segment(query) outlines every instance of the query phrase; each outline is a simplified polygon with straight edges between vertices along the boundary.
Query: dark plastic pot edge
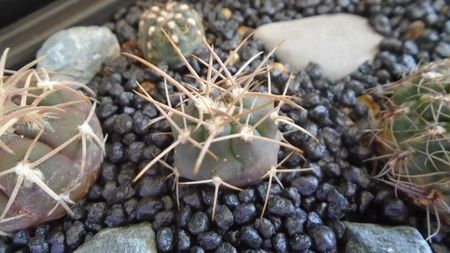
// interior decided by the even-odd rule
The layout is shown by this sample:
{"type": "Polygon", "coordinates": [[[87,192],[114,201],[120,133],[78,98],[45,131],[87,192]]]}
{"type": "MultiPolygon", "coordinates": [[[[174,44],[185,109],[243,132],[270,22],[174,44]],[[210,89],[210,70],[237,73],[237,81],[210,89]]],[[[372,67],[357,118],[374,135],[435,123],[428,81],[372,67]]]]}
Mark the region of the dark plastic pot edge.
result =
{"type": "Polygon", "coordinates": [[[69,27],[79,25],[98,25],[109,21],[114,13],[121,8],[132,4],[136,0],[59,0],[44,7],[36,11],[16,22],[0,30],[0,53],[9,46],[10,50],[8,55],[7,66],[8,69],[16,69],[25,63],[34,59],[36,52],[45,40],[51,35],[57,31],[69,27]]]}

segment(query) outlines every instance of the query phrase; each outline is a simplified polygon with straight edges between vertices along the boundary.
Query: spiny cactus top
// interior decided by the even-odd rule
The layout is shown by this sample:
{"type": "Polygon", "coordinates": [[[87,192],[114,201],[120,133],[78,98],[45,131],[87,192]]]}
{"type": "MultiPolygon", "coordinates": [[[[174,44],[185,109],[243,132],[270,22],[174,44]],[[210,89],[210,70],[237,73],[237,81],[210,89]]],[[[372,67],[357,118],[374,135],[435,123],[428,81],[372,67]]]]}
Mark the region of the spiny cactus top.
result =
{"type": "Polygon", "coordinates": [[[410,74],[398,82],[387,86],[383,107],[386,110],[381,112],[376,123],[378,150],[383,156],[388,158],[387,164],[381,172],[379,176],[385,176],[389,182],[410,196],[420,205],[429,208],[443,218],[450,224],[450,110],[450,59],[427,65],[410,74]]]}
{"type": "Polygon", "coordinates": [[[222,185],[235,189],[239,186],[244,186],[258,181],[265,177],[276,178],[276,172],[280,172],[278,161],[278,152],[281,146],[285,147],[288,151],[301,153],[301,150],[286,142],[278,128],[279,123],[288,124],[295,130],[307,132],[289,119],[278,114],[282,105],[287,104],[298,109],[303,109],[292,101],[292,97],[286,95],[289,82],[287,83],[283,95],[272,94],[269,72],[266,64],[273,51],[264,59],[253,72],[247,73],[243,72],[247,66],[261,54],[256,55],[247,62],[233,75],[227,68],[236,50],[223,62],[205,41],[205,45],[209,50],[211,55],[209,62],[198,59],[209,69],[206,77],[200,77],[190,65],[179,49],[175,48],[195,79],[196,84],[180,83],[152,64],[135,56],[129,55],[148,66],[178,89],[176,96],[180,96],[180,103],[172,106],[166,83],[166,104],[156,100],[142,88],[139,94],[145,99],[155,105],[165,119],[170,123],[175,140],[171,145],[152,160],[138,175],[135,180],[139,178],[153,165],[174,149],[174,165],[172,169],[175,175],[192,180],[183,184],[210,183],[215,185],[217,198],[217,188],[222,185]],[[267,76],[268,92],[259,91],[261,81],[254,78],[259,75],[267,76]],[[214,60],[219,64],[219,69],[214,69],[214,60]]]}
{"type": "Polygon", "coordinates": [[[144,12],[139,23],[138,43],[144,57],[148,60],[154,63],[166,62],[170,65],[175,65],[181,62],[179,57],[170,43],[167,37],[168,35],[186,57],[189,54],[202,47],[203,43],[204,31],[201,19],[197,12],[193,8],[186,4],[182,4],[174,2],[171,2],[164,5],[154,6],[144,12]]]}
{"type": "Polygon", "coordinates": [[[86,194],[96,178],[98,170],[103,159],[103,137],[99,122],[94,113],[95,108],[87,97],[71,86],[85,86],[74,82],[55,82],[49,80],[47,72],[42,69],[30,69],[36,61],[15,72],[5,72],[4,68],[7,54],[7,49],[3,54],[0,63],[0,205],[0,232],[4,233],[36,225],[62,216],[66,211],[71,212],[69,205],[79,200],[86,194]]]}

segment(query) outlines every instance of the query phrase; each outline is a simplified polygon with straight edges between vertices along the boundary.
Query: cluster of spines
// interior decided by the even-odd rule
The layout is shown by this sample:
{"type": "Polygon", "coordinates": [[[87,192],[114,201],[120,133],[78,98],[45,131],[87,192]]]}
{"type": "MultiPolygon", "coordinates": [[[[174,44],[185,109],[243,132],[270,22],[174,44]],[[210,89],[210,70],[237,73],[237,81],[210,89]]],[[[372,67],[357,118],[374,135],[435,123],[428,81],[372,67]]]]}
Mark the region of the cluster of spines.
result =
{"type": "Polygon", "coordinates": [[[413,199],[418,205],[426,208],[428,221],[431,209],[436,216],[438,223],[438,227],[434,233],[429,232],[429,238],[433,237],[439,230],[441,215],[450,223],[450,111],[450,59],[425,65],[396,83],[387,85],[384,89],[382,98],[384,111],[378,112],[372,117],[377,148],[381,156],[375,159],[387,159],[386,163],[376,177],[393,186],[413,199]]]}
{"type": "MultiPolygon", "coordinates": [[[[161,6],[153,6],[148,10],[144,12],[139,23],[139,31],[140,35],[139,42],[140,46],[145,58],[150,60],[165,61],[171,62],[176,60],[172,59],[164,59],[164,54],[156,58],[157,52],[152,51],[160,49],[161,48],[155,48],[155,43],[165,43],[167,34],[173,42],[182,48],[184,54],[190,54],[195,48],[197,44],[201,44],[201,39],[198,38],[204,35],[203,28],[199,15],[187,4],[180,4],[175,2],[171,2],[161,6]],[[189,45],[184,47],[183,43],[189,45]],[[187,39],[180,38],[185,36],[187,39]]],[[[167,43],[167,48],[171,49],[170,43],[167,43]]],[[[172,58],[177,55],[173,54],[167,58],[172,58]]]]}
{"type": "MultiPolygon", "coordinates": [[[[91,109],[84,122],[77,126],[79,132],[49,152],[43,155],[36,160],[30,162],[30,156],[34,151],[35,147],[44,131],[53,131],[52,126],[48,121],[59,117],[67,107],[81,103],[90,103],[89,98],[75,88],[84,88],[88,93],[95,94],[88,87],[75,81],[61,82],[51,81],[46,69],[31,69],[40,59],[31,62],[17,71],[9,71],[5,69],[8,48],[3,52],[0,62],[0,149],[11,155],[16,154],[4,141],[14,135],[17,129],[25,129],[38,133],[28,148],[23,158],[12,168],[3,168],[0,172],[0,177],[15,175],[16,180],[15,185],[4,208],[0,213],[0,227],[5,223],[9,223],[32,214],[23,213],[12,217],[7,215],[17,197],[21,187],[30,187],[34,185],[38,186],[41,190],[55,201],[55,206],[47,211],[49,216],[55,211],[58,206],[62,206],[68,213],[73,214],[69,205],[74,203],[70,198],[71,191],[78,187],[77,180],[73,180],[71,185],[68,185],[64,192],[59,194],[52,190],[51,186],[45,184],[45,177],[40,168],[42,164],[73,143],[81,141],[81,156],[79,176],[81,181],[86,164],[87,150],[87,143],[92,142],[104,151],[104,140],[96,134],[90,125],[95,109],[95,104],[92,105],[91,109]],[[41,105],[40,103],[59,90],[63,90],[72,94],[78,99],[50,106],[41,105]]],[[[9,235],[8,231],[0,231],[1,235],[9,235]]]]}
{"type": "MultiPolygon", "coordinates": [[[[250,112],[243,112],[243,98],[253,96],[268,98],[271,103],[278,103],[273,109],[263,116],[258,124],[265,120],[271,120],[277,123],[289,124],[292,129],[301,131],[316,139],[303,128],[293,123],[291,119],[279,115],[282,104],[287,104],[297,109],[304,109],[292,101],[293,97],[286,95],[290,82],[287,82],[282,95],[271,94],[270,68],[264,67],[275,49],[270,52],[261,62],[254,71],[248,74],[244,74],[244,70],[256,59],[262,54],[259,53],[246,62],[242,66],[235,74],[231,74],[227,67],[231,60],[248,38],[243,41],[230,55],[226,60],[222,61],[211,47],[203,38],[203,42],[210,52],[209,62],[196,58],[208,69],[207,78],[201,78],[194,70],[173,40],[169,38],[172,45],[189,70],[191,75],[199,85],[195,86],[187,83],[182,84],[153,64],[133,55],[125,54],[144,64],[164,78],[167,104],[156,100],[141,87],[137,94],[154,105],[160,112],[162,116],[156,120],[167,120],[172,127],[174,133],[175,141],[159,154],[139,172],[134,181],[138,180],[147,170],[160,161],[180,144],[189,143],[200,151],[192,171],[197,173],[206,155],[216,156],[210,149],[212,143],[229,139],[239,138],[246,142],[250,142],[257,139],[270,143],[274,143],[296,153],[302,154],[301,150],[287,142],[281,133],[281,140],[254,135],[255,126],[248,125],[250,112]],[[178,89],[181,103],[177,105],[172,105],[167,86],[167,81],[178,89]],[[218,136],[229,123],[236,123],[242,127],[239,133],[227,136],[218,136]],[[192,134],[198,127],[203,127],[208,130],[208,137],[204,142],[199,142],[192,138],[192,134]],[[255,80],[255,76],[267,75],[268,93],[256,91],[261,83],[255,80]],[[186,108],[189,103],[194,104],[199,115],[195,117],[185,112],[186,108]],[[215,60],[221,66],[217,69],[213,68],[215,60]],[[239,118],[247,118],[243,124],[239,122],[239,118]],[[187,122],[191,122],[196,127],[188,127],[187,122]],[[176,123],[174,118],[179,118],[182,123],[176,123]],[[205,116],[212,113],[212,117],[205,116]]],[[[213,212],[213,220],[219,187],[224,186],[236,190],[243,190],[225,181],[219,176],[213,176],[208,179],[183,182],[178,183],[178,179],[184,175],[175,167],[165,163],[163,165],[171,169],[176,180],[177,189],[179,184],[199,184],[208,183],[213,184],[215,188],[213,212]]],[[[266,208],[271,184],[274,178],[281,185],[276,173],[285,173],[309,170],[304,168],[290,169],[279,169],[284,160],[267,168],[258,180],[269,178],[269,187],[267,191],[266,199],[261,216],[266,208]]],[[[250,110],[258,111],[252,106],[250,110]]]]}

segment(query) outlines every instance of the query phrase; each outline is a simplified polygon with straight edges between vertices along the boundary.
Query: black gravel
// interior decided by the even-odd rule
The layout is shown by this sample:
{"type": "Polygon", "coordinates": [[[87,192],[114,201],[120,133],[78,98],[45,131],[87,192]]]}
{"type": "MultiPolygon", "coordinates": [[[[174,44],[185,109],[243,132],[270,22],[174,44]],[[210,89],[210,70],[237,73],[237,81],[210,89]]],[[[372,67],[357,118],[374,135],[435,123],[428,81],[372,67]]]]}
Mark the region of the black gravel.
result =
{"type": "MultiPolygon", "coordinates": [[[[365,1],[347,0],[285,0],[243,1],[227,0],[191,1],[197,10],[203,15],[207,38],[214,43],[218,55],[223,57],[239,43],[238,28],[242,26],[254,27],[272,22],[330,13],[346,12],[366,16],[374,29],[386,37],[379,45],[380,51],[372,62],[366,62],[351,74],[337,81],[332,81],[323,76],[321,66],[312,63],[303,71],[297,73],[287,94],[299,96],[301,105],[308,109],[307,114],[283,105],[282,112],[318,137],[319,143],[299,131],[286,135],[287,139],[305,151],[306,162],[298,156],[293,156],[285,163],[286,167],[310,167],[312,171],[301,173],[284,173],[280,176],[284,189],[275,183],[270,191],[271,196],[264,216],[260,217],[268,184],[264,181],[248,187],[241,193],[220,189],[215,219],[211,218],[212,198],[213,190],[206,187],[184,186],[180,192],[180,205],[179,210],[172,185],[173,178],[165,179],[171,172],[163,167],[151,170],[137,183],[133,185],[132,180],[143,166],[172,141],[171,136],[159,133],[171,131],[169,125],[164,121],[145,127],[153,118],[160,116],[156,108],[135,95],[136,82],[153,84],[152,96],[163,101],[162,79],[137,63],[123,57],[118,60],[106,63],[101,72],[89,85],[97,92],[101,105],[96,109],[105,133],[109,136],[106,145],[106,159],[97,183],[90,191],[86,200],[74,206],[74,216],[51,222],[37,228],[20,230],[10,238],[0,238],[0,252],[71,252],[103,228],[150,221],[155,229],[158,250],[165,252],[338,252],[345,227],[341,220],[411,225],[417,227],[425,236],[426,226],[423,212],[402,198],[398,199],[391,188],[370,179],[372,164],[362,162],[372,155],[370,149],[361,142],[362,130],[355,126],[348,126],[348,121],[363,122],[367,119],[367,109],[355,99],[367,89],[396,80],[413,69],[417,64],[450,57],[450,19],[449,4],[444,0],[370,0],[365,1]],[[227,7],[233,15],[226,21],[222,10],[227,7]]],[[[133,6],[119,10],[107,25],[123,43],[136,39],[137,23],[142,10],[156,1],[138,1],[133,6]]],[[[261,42],[251,39],[240,52],[241,64],[264,48],[261,42]]],[[[272,71],[272,92],[280,93],[289,76],[279,71],[272,71]]],[[[186,68],[166,68],[170,75],[179,80],[188,81],[186,68]]],[[[450,247],[450,235],[443,232],[434,240],[450,247]]],[[[191,59],[192,66],[202,75],[207,73],[195,59],[191,59]]],[[[248,67],[252,69],[259,63],[258,59],[248,67]]],[[[281,150],[280,159],[287,155],[281,150]]],[[[282,130],[289,130],[288,126],[281,126],[282,130]]],[[[167,162],[172,163],[169,155],[167,162]]]]}

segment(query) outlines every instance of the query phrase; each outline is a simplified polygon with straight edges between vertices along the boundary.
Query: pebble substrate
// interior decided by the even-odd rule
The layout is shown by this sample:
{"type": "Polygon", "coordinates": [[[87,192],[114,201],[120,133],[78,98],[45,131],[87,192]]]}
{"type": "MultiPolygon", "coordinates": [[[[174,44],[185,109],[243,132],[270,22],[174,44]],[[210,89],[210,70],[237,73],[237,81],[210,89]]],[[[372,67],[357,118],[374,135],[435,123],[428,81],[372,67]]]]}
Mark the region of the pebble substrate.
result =
{"type": "MultiPolygon", "coordinates": [[[[268,181],[247,187],[242,193],[221,189],[215,220],[211,221],[213,187],[191,186],[181,188],[180,207],[178,211],[171,179],[165,179],[170,171],[163,168],[152,169],[135,185],[131,180],[147,162],[171,142],[171,136],[160,133],[170,131],[168,124],[162,122],[145,129],[151,119],[158,116],[157,109],[136,96],[133,91],[136,87],[135,80],[153,89],[156,97],[162,99],[162,80],[141,65],[124,57],[106,64],[101,72],[90,84],[97,92],[100,104],[97,113],[102,122],[104,133],[109,135],[106,145],[107,156],[97,183],[89,193],[87,199],[74,207],[74,216],[44,224],[34,229],[19,230],[12,238],[0,238],[0,252],[71,252],[101,229],[146,221],[151,221],[156,234],[157,246],[160,252],[184,251],[189,252],[336,252],[342,243],[344,228],[342,219],[387,224],[404,224],[416,227],[426,236],[425,213],[409,203],[406,198],[397,198],[392,188],[380,184],[369,176],[373,164],[363,164],[363,160],[372,156],[371,150],[361,141],[362,131],[356,125],[348,126],[349,119],[356,123],[366,120],[367,108],[357,103],[357,97],[367,89],[397,79],[414,68],[418,62],[424,63],[450,56],[450,11],[444,0],[367,0],[363,1],[349,0],[266,0],[257,1],[214,0],[197,3],[191,1],[203,17],[208,41],[213,42],[219,56],[224,57],[239,44],[238,28],[244,25],[253,28],[267,23],[329,13],[353,13],[367,17],[375,30],[386,36],[380,45],[380,51],[372,63],[365,63],[355,72],[339,81],[331,81],[323,76],[320,66],[311,63],[304,71],[297,72],[288,93],[300,96],[299,103],[309,111],[303,112],[283,106],[283,112],[320,139],[319,144],[304,134],[296,132],[287,136],[290,141],[305,151],[306,162],[298,156],[292,156],[285,165],[291,167],[311,167],[314,171],[306,173],[292,173],[280,175],[284,189],[274,184],[266,216],[259,218],[268,181]],[[231,16],[227,21],[223,8],[231,9],[231,16]]],[[[121,44],[136,39],[138,22],[141,12],[156,1],[137,1],[135,5],[117,12],[112,22],[106,24],[118,37],[121,44]]],[[[240,52],[240,64],[264,48],[260,42],[251,39],[240,52]]],[[[288,74],[275,70],[271,72],[274,92],[279,92],[288,78],[288,74]]],[[[448,226],[444,226],[435,241],[450,248],[450,235],[448,226]]],[[[185,67],[167,70],[175,79],[187,81],[185,67]]],[[[194,60],[190,60],[197,71],[205,75],[205,69],[194,60]]],[[[248,70],[254,69],[257,60],[248,70]]]]}

